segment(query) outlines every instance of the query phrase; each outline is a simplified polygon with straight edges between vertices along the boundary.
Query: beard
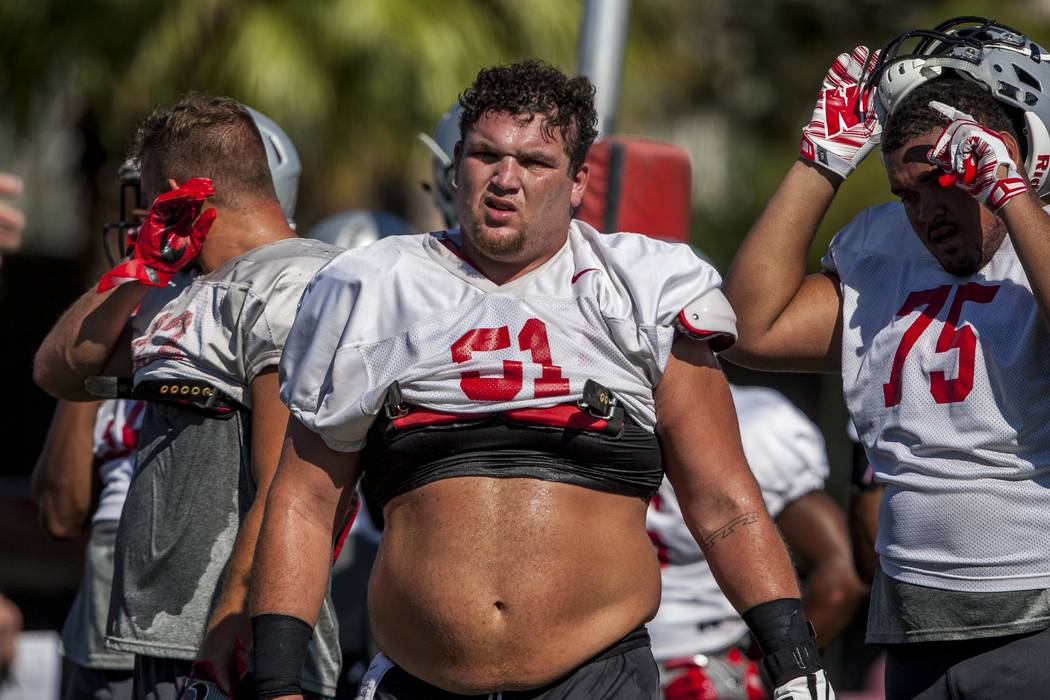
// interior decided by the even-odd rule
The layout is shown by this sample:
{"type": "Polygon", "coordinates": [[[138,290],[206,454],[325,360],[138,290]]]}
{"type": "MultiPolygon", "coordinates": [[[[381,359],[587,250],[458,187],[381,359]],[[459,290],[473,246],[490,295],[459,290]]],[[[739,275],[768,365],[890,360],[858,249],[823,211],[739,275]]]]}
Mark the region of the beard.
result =
{"type": "Polygon", "coordinates": [[[475,249],[489,258],[495,260],[502,260],[519,256],[525,248],[528,237],[527,232],[523,227],[510,234],[495,234],[486,228],[482,219],[476,218],[471,220],[463,230],[464,235],[475,249]]]}
{"type": "Polygon", "coordinates": [[[967,277],[979,271],[983,266],[984,262],[979,254],[973,250],[971,255],[969,251],[961,255],[956,255],[949,259],[942,258],[939,261],[943,269],[951,275],[962,277],[967,277]]]}
{"type": "Polygon", "coordinates": [[[979,244],[958,252],[948,258],[936,256],[943,269],[950,274],[961,277],[968,277],[978,272],[988,264],[1001,246],[1008,232],[1004,221],[997,216],[993,223],[983,235],[979,244]]]}

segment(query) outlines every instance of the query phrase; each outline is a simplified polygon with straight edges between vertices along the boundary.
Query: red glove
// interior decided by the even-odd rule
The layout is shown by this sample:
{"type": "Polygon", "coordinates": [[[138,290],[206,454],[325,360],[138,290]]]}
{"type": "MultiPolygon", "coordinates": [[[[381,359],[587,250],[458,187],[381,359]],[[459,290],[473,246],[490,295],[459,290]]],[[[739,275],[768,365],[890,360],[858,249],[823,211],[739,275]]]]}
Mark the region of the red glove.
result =
{"type": "Polygon", "coordinates": [[[174,275],[196,257],[216,216],[214,207],[201,214],[204,201],[216,192],[208,178],[192,178],[175,190],[162,194],[155,199],[139,230],[132,257],[103,275],[97,289],[102,292],[124,283],[136,281],[146,285],[164,287],[174,275]]]}

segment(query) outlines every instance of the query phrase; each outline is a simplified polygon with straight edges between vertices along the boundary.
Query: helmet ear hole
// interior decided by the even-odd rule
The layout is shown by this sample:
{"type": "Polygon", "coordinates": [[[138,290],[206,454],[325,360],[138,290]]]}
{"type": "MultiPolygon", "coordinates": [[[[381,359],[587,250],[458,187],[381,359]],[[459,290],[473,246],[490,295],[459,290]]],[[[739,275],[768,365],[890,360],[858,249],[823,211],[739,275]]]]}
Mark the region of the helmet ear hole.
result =
{"type": "Polygon", "coordinates": [[[1014,63],[1013,68],[1018,80],[1028,86],[1038,91],[1041,91],[1041,87],[1039,82],[1036,78],[1019,66],[1014,63]]]}

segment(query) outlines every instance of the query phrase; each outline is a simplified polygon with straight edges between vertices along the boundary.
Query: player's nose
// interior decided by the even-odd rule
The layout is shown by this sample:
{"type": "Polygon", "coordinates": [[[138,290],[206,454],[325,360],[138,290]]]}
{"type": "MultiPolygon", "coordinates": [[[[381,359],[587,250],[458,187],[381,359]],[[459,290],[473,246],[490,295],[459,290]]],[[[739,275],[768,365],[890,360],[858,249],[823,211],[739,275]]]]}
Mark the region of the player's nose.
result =
{"type": "Polygon", "coordinates": [[[516,159],[508,155],[500,159],[496,164],[496,168],[492,178],[493,184],[502,190],[515,190],[520,187],[521,179],[521,166],[516,159]]]}

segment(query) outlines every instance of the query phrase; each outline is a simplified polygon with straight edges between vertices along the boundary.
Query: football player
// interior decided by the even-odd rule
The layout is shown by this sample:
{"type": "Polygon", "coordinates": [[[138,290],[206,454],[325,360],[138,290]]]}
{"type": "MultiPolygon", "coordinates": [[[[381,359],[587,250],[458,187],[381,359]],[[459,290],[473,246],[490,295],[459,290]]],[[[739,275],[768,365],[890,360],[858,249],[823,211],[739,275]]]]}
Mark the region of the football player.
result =
{"type": "MultiPolygon", "coordinates": [[[[329,244],[297,238],[287,222],[293,207],[281,207],[268,166],[267,146],[249,110],[228,98],[190,94],[170,108],[157,110],[141,124],[134,147],[146,201],[154,201],[136,236],[131,257],[108,272],[63,315],[37,352],[33,374],[43,388],[62,399],[86,399],[85,379],[98,375],[132,376],[131,397],[146,399],[135,472],[117,534],[113,588],[107,628],[109,645],[135,654],[134,687],[135,697],[175,698],[195,674],[229,694],[243,671],[243,655],[234,651],[248,640],[246,597],[252,554],[287,414],[278,397],[276,366],[303,287],[312,274],[340,252],[329,244]],[[169,279],[193,266],[201,270],[183,289],[168,287],[169,279]]],[[[330,606],[326,604],[303,675],[304,687],[323,697],[334,695],[339,659],[330,606]]],[[[203,681],[192,685],[201,697],[215,689],[203,681]]]]}
{"type": "Polygon", "coordinates": [[[386,523],[369,589],[369,608],[379,653],[361,684],[364,700],[473,696],[547,698],[659,698],[658,675],[644,624],[656,611],[660,594],[659,566],[645,530],[646,504],[667,471],[691,528],[718,579],[760,642],[780,697],[833,697],[802,609],[792,567],[743,456],[729,391],[714,353],[730,344],[736,331],[715,271],[687,248],[635,234],[601,234],[570,216],[588,184],[585,154],[595,135],[594,88],[585,77],[571,78],[539,60],[483,69],[461,99],[460,140],[454,152],[458,229],[414,236],[394,236],[342,255],[310,281],[281,361],[281,394],[292,413],[255,560],[252,599],[255,686],[264,697],[297,696],[300,664],[325,590],[333,525],[344,519],[360,473],[371,513],[386,523]]]}
{"type": "Polygon", "coordinates": [[[724,289],[739,313],[740,338],[731,359],[759,368],[841,371],[847,405],[877,482],[887,487],[880,506],[877,548],[881,567],[873,582],[867,641],[888,646],[886,679],[889,698],[1045,697],[1050,677],[1050,540],[1046,535],[1050,502],[1050,336],[1046,324],[1050,305],[1050,220],[1038,196],[1049,192],[1050,55],[1029,36],[993,21],[970,17],[901,35],[874,54],[862,46],[838,57],[825,78],[811,121],[803,128],[800,154],[736,255],[724,289]],[[820,273],[806,275],[806,258],[814,234],[840,185],[879,142],[894,201],[864,210],[833,239],[820,273]]]}
{"type": "Polygon", "coordinates": [[[90,536],[87,546],[81,584],[62,630],[62,654],[72,667],[64,696],[67,700],[86,700],[103,697],[119,700],[132,700],[133,654],[105,648],[105,629],[113,571],[114,542],[124,500],[134,469],[134,455],[144,403],[136,400],[111,399],[100,402],[58,401],[44,447],[34,469],[32,483],[42,520],[49,534],[60,539],[78,537],[90,524],[90,536]]]}
{"type": "MultiPolygon", "coordinates": [[[[845,518],[836,503],[822,490],[829,471],[823,437],[817,427],[783,395],[769,388],[731,385],[745,457],[757,480],[767,509],[807,572],[802,603],[814,627],[819,647],[824,649],[846,625],[866,591],[853,568],[845,518]]],[[[662,594],[659,612],[648,626],[653,639],[653,653],[658,663],[665,700],[763,700],[768,697],[756,663],[750,657],[751,637],[745,624],[721,590],[682,517],[681,508],[669,482],[665,479],[649,505],[646,524],[661,564],[662,594]]]]}

